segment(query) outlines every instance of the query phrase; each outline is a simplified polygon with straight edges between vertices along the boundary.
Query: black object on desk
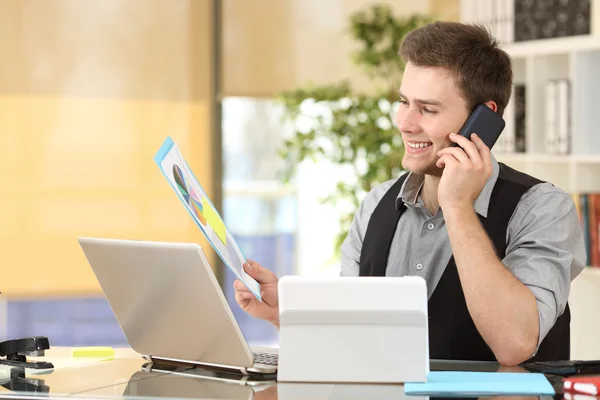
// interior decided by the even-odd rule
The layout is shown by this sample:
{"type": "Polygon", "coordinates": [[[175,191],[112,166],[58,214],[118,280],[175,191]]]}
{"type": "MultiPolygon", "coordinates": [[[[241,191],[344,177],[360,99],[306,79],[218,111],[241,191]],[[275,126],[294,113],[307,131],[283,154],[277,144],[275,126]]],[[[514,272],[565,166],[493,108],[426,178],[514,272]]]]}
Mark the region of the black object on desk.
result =
{"type": "Polygon", "coordinates": [[[52,363],[43,361],[39,362],[28,361],[26,357],[29,356],[35,357],[44,356],[44,351],[50,348],[48,337],[40,336],[30,337],[5,341],[0,343],[0,357],[7,357],[4,359],[0,358],[0,364],[16,367],[36,369],[50,369],[54,368],[52,363]]]}
{"type": "Polygon", "coordinates": [[[522,365],[523,368],[531,372],[538,372],[546,374],[550,374],[560,376],[568,376],[588,374],[596,374],[600,373],[600,360],[558,360],[556,361],[542,361],[526,363],[522,365]]]}
{"type": "Polygon", "coordinates": [[[17,368],[11,367],[10,374],[10,378],[5,380],[0,379],[0,386],[5,388],[14,392],[27,393],[49,393],[50,388],[46,385],[44,379],[30,378],[26,377],[24,368],[17,368]]]}

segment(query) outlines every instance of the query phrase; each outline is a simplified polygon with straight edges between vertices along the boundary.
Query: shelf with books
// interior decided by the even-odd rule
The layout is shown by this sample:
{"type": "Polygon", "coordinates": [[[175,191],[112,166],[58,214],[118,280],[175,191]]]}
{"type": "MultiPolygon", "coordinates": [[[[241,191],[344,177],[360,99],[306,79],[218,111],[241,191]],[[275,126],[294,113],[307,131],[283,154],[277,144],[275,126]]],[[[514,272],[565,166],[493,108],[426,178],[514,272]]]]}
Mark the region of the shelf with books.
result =
{"type": "Polygon", "coordinates": [[[590,38],[600,33],[600,7],[595,0],[558,1],[526,0],[460,0],[460,21],[485,25],[498,40],[503,44],[511,47],[511,53],[523,55],[534,54],[539,52],[547,54],[554,51],[561,51],[589,46],[593,46],[593,42],[590,38]],[[555,46],[545,40],[549,38],[558,38],[555,46]]]}
{"type": "Polygon", "coordinates": [[[600,159],[600,112],[596,107],[595,95],[600,92],[600,76],[597,72],[600,67],[600,1],[582,0],[575,2],[524,2],[513,0],[460,0],[461,21],[484,24],[500,42],[502,47],[512,57],[514,77],[513,93],[504,113],[507,127],[495,147],[497,158],[516,168],[550,181],[570,192],[587,191],[600,191],[600,178],[596,182],[592,177],[599,172],[598,163],[600,159]]]}
{"type": "MultiPolygon", "coordinates": [[[[515,68],[515,89],[521,87],[521,92],[514,90],[505,114],[506,126],[504,135],[516,137],[515,145],[508,147],[499,140],[500,147],[494,151],[499,159],[516,168],[550,181],[569,192],[600,191],[600,165],[600,112],[596,106],[595,95],[600,92],[600,74],[596,73],[600,65],[600,49],[587,51],[575,50],[564,53],[538,54],[512,58],[515,68]],[[516,148],[519,140],[525,142],[521,149],[516,148]]],[[[545,39],[552,42],[556,39],[545,39]]]]}

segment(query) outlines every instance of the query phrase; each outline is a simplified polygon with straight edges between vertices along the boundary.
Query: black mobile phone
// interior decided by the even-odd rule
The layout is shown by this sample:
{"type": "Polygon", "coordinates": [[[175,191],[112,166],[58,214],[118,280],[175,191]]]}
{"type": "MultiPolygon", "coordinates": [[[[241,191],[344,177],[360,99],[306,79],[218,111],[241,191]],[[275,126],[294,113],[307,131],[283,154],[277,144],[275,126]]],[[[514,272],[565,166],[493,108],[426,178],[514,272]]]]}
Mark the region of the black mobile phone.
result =
{"type": "MultiPolygon", "coordinates": [[[[489,148],[492,148],[505,126],[505,122],[501,116],[484,104],[478,104],[474,109],[458,132],[456,133],[469,139],[472,133],[476,133],[489,148]]],[[[455,142],[452,146],[459,146],[455,142]]]]}
{"type": "Polygon", "coordinates": [[[523,368],[531,372],[542,372],[540,373],[563,376],[598,374],[600,373],[600,360],[558,360],[556,361],[545,361],[529,362],[522,364],[523,368]]]}

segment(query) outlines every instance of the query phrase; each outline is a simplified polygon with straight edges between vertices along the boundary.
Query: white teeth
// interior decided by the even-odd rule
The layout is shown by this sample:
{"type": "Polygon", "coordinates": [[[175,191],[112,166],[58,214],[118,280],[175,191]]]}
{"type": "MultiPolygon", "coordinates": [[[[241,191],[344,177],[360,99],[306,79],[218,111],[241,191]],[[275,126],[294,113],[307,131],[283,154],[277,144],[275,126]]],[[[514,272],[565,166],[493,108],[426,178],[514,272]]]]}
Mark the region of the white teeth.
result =
{"type": "Polygon", "coordinates": [[[429,146],[433,144],[431,142],[423,143],[425,142],[417,143],[413,143],[407,142],[408,146],[412,148],[424,148],[429,146]]]}

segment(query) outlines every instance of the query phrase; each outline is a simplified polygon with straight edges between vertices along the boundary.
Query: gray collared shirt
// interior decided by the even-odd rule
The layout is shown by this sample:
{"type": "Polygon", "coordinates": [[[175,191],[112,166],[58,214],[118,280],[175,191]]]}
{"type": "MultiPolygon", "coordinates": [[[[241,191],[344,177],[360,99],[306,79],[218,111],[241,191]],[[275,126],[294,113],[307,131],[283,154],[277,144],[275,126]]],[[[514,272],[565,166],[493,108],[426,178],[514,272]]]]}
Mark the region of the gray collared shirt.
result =
{"type": "MultiPolygon", "coordinates": [[[[569,194],[549,183],[540,183],[529,189],[523,196],[515,209],[508,226],[506,255],[501,261],[517,278],[531,290],[537,300],[540,328],[539,345],[566,306],[570,289],[570,283],[585,267],[586,257],[583,234],[574,202],[569,194]]],[[[402,201],[407,207],[399,221],[390,249],[386,271],[386,276],[398,276],[415,275],[423,277],[427,281],[428,295],[432,294],[452,254],[450,243],[441,208],[434,216],[429,212],[420,198],[419,193],[423,183],[423,176],[409,173],[396,200],[398,206],[402,201]]],[[[349,233],[341,248],[342,257],[341,276],[358,276],[362,242],[365,235],[370,217],[378,203],[397,179],[393,179],[377,186],[370,191],[355,214],[349,233]]],[[[492,191],[499,174],[499,164],[492,155],[493,172],[474,204],[474,211],[486,218],[492,191]]]]}

